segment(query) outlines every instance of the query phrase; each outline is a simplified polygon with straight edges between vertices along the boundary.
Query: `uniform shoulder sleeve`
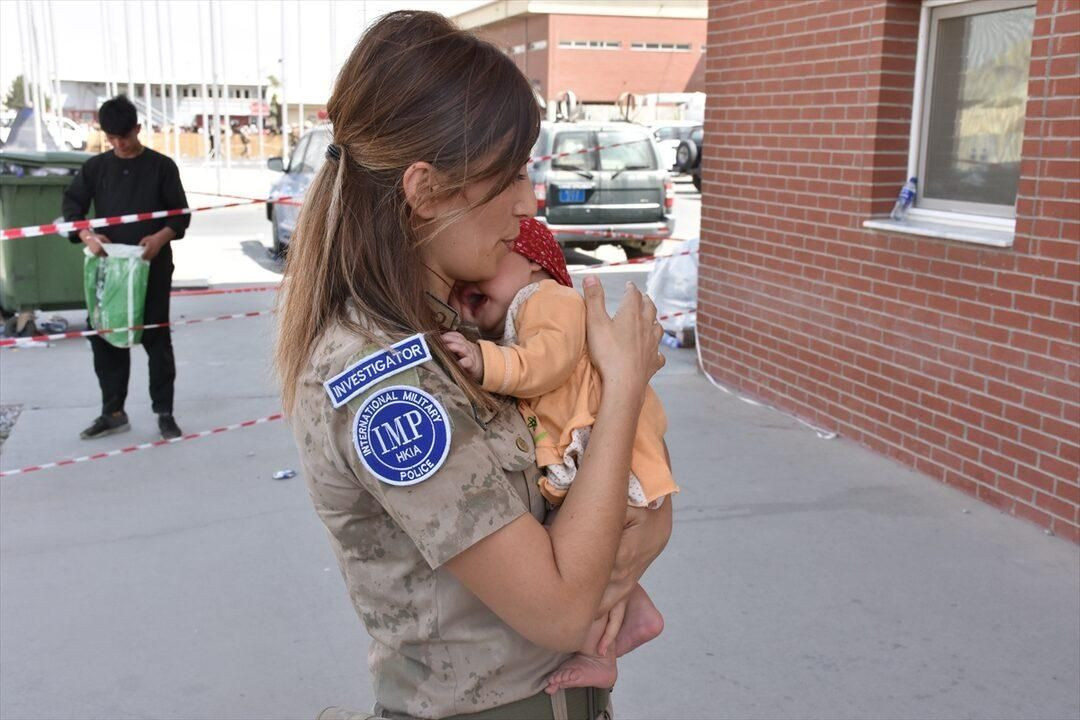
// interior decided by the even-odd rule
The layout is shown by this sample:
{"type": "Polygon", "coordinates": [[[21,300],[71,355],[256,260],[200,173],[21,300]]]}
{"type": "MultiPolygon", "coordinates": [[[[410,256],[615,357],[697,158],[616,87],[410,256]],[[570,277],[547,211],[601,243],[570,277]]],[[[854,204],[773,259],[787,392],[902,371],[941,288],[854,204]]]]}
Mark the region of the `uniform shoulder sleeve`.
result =
{"type": "MultiPolygon", "coordinates": [[[[521,468],[520,452],[503,452],[503,444],[481,423],[465,395],[433,360],[423,364],[386,378],[334,412],[345,415],[336,443],[358,485],[371,494],[415,545],[427,564],[434,569],[529,511],[511,481],[521,468]],[[432,437],[444,421],[448,448],[441,460],[437,438],[432,437]],[[386,469],[418,467],[413,478],[386,469]],[[436,466],[429,473],[424,464],[429,462],[436,466]]],[[[363,358],[359,354],[350,360],[350,365],[363,358]]]]}

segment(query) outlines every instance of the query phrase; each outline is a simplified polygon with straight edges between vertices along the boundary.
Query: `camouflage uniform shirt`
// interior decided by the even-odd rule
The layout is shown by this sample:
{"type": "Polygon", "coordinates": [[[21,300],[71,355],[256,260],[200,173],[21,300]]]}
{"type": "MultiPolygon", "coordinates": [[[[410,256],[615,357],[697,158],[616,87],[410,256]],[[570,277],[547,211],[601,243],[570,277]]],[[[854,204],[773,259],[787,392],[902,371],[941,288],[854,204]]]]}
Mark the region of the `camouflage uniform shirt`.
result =
{"type": "MultiPolygon", "coordinates": [[[[505,624],[443,567],[448,560],[527,512],[542,522],[545,504],[537,486],[538,473],[531,436],[515,406],[507,401],[497,413],[479,414],[434,359],[388,378],[335,411],[322,383],[378,349],[338,324],[325,331],[299,384],[291,422],[312,500],[327,529],[354,607],[373,640],[368,657],[378,702],[388,710],[424,719],[472,713],[522,699],[543,690],[545,678],[568,656],[533,645],[505,624]],[[449,455],[434,475],[416,485],[401,487],[385,484],[368,472],[359,458],[351,437],[355,409],[371,394],[388,385],[415,385],[438,399],[449,414],[452,434],[449,455]]],[[[386,345],[401,338],[386,337],[386,345]]]]}

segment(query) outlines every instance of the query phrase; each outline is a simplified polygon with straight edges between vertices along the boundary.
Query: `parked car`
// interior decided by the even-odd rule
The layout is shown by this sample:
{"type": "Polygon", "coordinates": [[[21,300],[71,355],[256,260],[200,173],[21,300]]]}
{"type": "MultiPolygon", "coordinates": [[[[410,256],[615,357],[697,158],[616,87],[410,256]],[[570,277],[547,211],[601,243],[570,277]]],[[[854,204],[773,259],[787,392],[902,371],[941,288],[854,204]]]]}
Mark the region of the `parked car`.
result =
{"type": "Polygon", "coordinates": [[[688,139],[694,129],[703,127],[700,122],[692,121],[673,121],[665,123],[649,123],[660,151],[664,167],[669,170],[676,171],[676,156],[678,147],[681,142],[688,139]]]}
{"type": "Polygon", "coordinates": [[[647,127],[628,123],[595,123],[544,122],[532,153],[534,157],[572,153],[534,163],[529,170],[538,204],[537,217],[548,225],[559,242],[566,247],[591,247],[614,242],[621,244],[628,256],[635,257],[652,253],[660,243],[674,232],[674,185],[661,161],[653,136],[647,127]],[[642,237],[613,240],[583,235],[582,231],[608,231],[642,237]]]}
{"type": "Polygon", "coordinates": [[[700,193],[701,187],[701,159],[703,143],[703,128],[699,127],[692,131],[689,138],[680,142],[676,155],[676,166],[679,172],[691,175],[694,186],[700,193]]]}
{"type": "MultiPolygon", "coordinates": [[[[315,174],[325,162],[326,148],[333,138],[328,125],[320,125],[302,135],[292,151],[287,166],[281,157],[268,158],[267,167],[284,174],[273,184],[269,195],[271,199],[287,196],[298,202],[302,199],[315,174]]],[[[272,252],[277,256],[285,252],[295,230],[300,208],[297,204],[267,204],[267,219],[272,223],[272,252]]]]}

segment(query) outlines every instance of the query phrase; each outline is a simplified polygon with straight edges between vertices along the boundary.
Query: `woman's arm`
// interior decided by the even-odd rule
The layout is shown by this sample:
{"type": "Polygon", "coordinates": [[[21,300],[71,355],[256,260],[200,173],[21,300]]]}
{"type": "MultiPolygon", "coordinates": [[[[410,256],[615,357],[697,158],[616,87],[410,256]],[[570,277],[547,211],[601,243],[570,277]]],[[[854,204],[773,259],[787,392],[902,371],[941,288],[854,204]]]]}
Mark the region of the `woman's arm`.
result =
{"type": "Polygon", "coordinates": [[[626,496],[633,439],[648,380],[665,362],[657,350],[661,332],[652,303],[630,285],[614,319],[607,317],[602,288],[595,278],[585,279],[590,354],[603,379],[605,388],[586,452],[573,487],[549,533],[529,514],[517,519],[448,561],[447,568],[496,614],[522,635],[538,645],[569,652],[579,649],[595,616],[612,572],[626,516],[626,496]]]}

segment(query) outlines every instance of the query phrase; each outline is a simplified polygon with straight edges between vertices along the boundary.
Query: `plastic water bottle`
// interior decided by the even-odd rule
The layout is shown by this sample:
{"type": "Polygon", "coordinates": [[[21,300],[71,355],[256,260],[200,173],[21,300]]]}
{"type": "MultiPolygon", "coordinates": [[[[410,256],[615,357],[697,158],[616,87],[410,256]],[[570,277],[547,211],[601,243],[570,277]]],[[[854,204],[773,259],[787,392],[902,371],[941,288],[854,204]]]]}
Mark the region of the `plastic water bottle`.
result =
{"type": "Polygon", "coordinates": [[[890,216],[893,220],[902,221],[915,201],[917,193],[917,177],[911,177],[902,188],[891,212],[890,216]]]}
{"type": "Polygon", "coordinates": [[[680,348],[681,344],[677,338],[673,335],[665,332],[661,339],[661,344],[673,348],[680,348]]]}

